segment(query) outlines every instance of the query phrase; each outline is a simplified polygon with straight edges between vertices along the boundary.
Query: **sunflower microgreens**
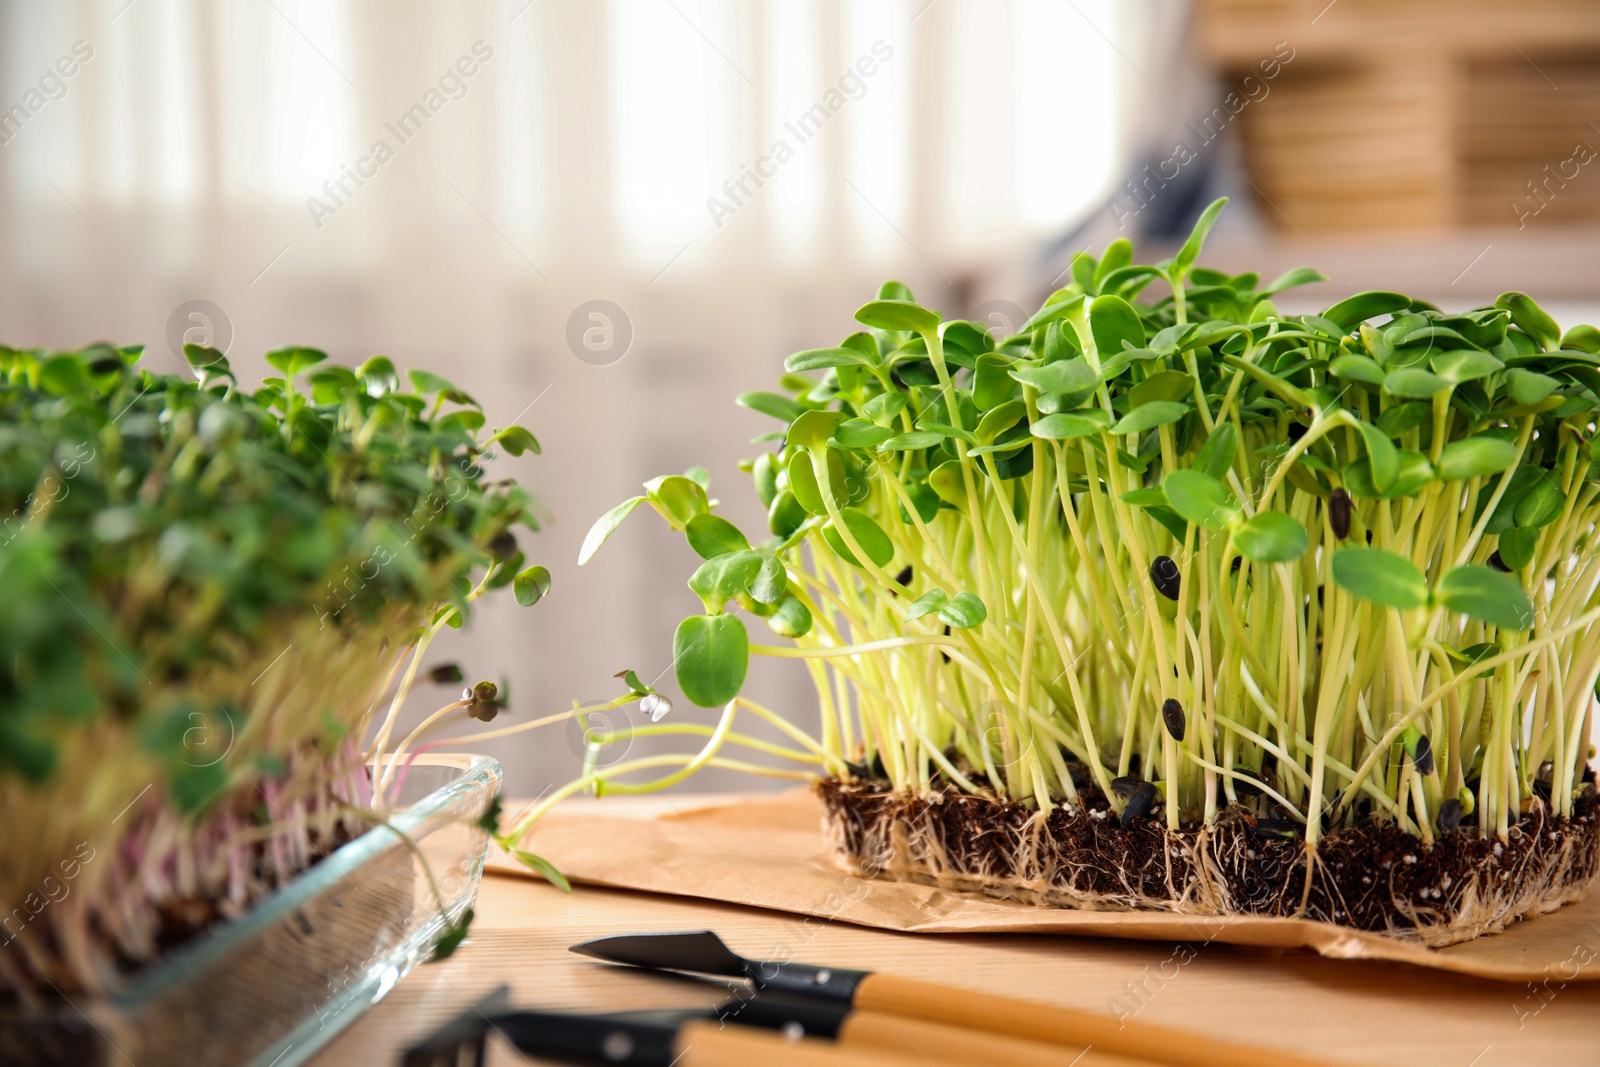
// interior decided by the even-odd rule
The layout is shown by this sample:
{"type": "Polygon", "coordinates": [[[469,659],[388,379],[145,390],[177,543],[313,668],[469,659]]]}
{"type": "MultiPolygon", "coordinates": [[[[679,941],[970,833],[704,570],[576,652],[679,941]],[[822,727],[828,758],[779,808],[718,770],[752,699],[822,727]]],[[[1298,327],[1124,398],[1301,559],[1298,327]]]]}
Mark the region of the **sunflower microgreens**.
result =
{"type": "MultiPolygon", "coordinates": [[[[1127,240],[1073,260],[1070,278],[1014,336],[997,340],[979,323],[942,319],[893,281],[855,315],[863,328],[835,346],[790,355],[779,391],[746,393],[738,402],[784,425],[747,468],[768,515],[768,537],[754,539],[714,512],[703,471],[657,479],[597,521],[581,552],[584,563],[633,510],[648,503],[704,560],[688,582],[704,609],[680,624],[672,647],[678,682],[689,701],[725,709],[716,727],[676,726],[709,738],[696,756],[655,758],[687,769],[715,763],[727,743],[757,748],[836,776],[871,773],[910,793],[952,787],[1050,808],[1076,805],[1090,783],[1117,807],[1161,796],[1167,825],[1215,821],[1230,801],[1264,794],[1314,842],[1332,827],[1383,820],[1428,839],[1467,820],[1500,837],[1536,793],[1563,815],[1582,786],[1600,657],[1600,491],[1593,442],[1600,391],[1600,330],[1582,325],[1564,333],[1528,295],[1508,292],[1492,305],[1454,314],[1395,292],[1362,292],[1310,316],[1279,313],[1277,294],[1325,278],[1298,268],[1269,283],[1196,265],[1219,200],[1171,260],[1136,266],[1127,240]],[[802,658],[814,678],[823,718],[816,740],[740,695],[751,655],[802,658]],[[730,732],[739,709],[776,723],[799,747],[772,746],[730,732]],[[793,644],[750,643],[747,618],[793,644]]],[[[657,782],[625,787],[605,773],[573,784],[635,790],[682,780],[682,769],[657,782]]]]}

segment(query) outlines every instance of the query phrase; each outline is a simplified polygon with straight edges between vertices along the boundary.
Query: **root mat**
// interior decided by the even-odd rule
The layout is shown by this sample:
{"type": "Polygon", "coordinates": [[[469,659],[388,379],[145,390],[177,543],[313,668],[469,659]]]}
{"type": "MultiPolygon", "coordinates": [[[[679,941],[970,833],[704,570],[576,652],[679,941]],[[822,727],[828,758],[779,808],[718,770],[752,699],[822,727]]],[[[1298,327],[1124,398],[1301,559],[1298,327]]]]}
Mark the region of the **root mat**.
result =
{"type": "MultiPolygon", "coordinates": [[[[1501,981],[1600,980],[1600,883],[1584,900],[1514,926],[1503,933],[1442,949],[1320,922],[1291,918],[1183,916],[1151,912],[1068,910],[1027,905],[909,883],[860,878],[845,871],[823,838],[819,799],[804,789],[779,794],[678,802],[660,796],[647,805],[605,800],[559,806],[535,827],[526,846],[551,861],[574,882],[735,903],[904,932],[924,934],[975,933],[1041,934],[1309,948],[1329,958],[1395,961],[1501,981]]],[[[498,852],[488,864],[497,873],[533,875],[498,852]]]]}

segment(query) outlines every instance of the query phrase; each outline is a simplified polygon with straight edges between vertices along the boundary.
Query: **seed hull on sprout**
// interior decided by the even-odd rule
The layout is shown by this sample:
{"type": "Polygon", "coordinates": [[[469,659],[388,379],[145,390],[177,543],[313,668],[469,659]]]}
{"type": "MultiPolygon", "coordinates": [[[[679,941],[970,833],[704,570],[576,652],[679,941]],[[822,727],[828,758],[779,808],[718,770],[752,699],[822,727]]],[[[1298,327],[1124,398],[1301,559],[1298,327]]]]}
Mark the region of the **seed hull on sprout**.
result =
{"type": "Polygon", "coordinates": [[[966,891],[1037,905],[1086,910],[1155,910],[1187,915],[1297,917],[1390,935],[1437,947],[1463,942],[1577,901],[1600,867],[1600,810],[1592,780],[1568,817],[1552,814],[1538,798],[1502,843],[1462,830],[1436,837],[1431,846],[1389,824],[1371,823],[1326,834],[1311,854],[1302,838],[1261,832],[1262,819],[1244,805],[1230,805],[1210,827],[1190,822],[1171,832],[1155,817],[1124,827],[1103,797],[1091,790],[1081,808],[1056,807],[1047,816],[1022,804],[945,788],[921,795],[894,790],[888,783],[829,778],[816,786],[824,807],[824,828],[839,857],[858,874],[966,891]]]}

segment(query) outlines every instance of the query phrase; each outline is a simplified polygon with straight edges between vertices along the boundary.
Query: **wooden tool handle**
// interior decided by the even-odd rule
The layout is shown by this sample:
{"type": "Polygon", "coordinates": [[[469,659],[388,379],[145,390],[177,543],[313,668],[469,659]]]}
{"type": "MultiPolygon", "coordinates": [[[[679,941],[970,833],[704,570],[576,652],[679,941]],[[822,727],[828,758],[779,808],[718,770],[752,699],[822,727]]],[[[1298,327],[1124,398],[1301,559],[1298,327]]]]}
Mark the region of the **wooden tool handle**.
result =
{"type": "Polygon", "coordinates": [[[1135,1060],[1079,1045],[1051,1044],[902,1016],[890,1016],[868,1009],[855,1011],[842,1026],[837,1039],[842,1046],[889,1053],[941,1067],[983,1067],[1002,1063],[1012,1067],[1150,1067],[1161,1067],[1147,1060],[1135,1060]]]}
{"type": "Polygon", "coordinates": [[[829,1041],[809,1037],[789,1038],[775,1032],[740,1026],[725,1026],[712,1022],[691,1022],[681,1028],[678,1040],[679,1057],[674,1067],[927,1067],[926,1063],[870,1048],[851,1048],[829,1041]]]}
{"type": "Polygon", "coordinates": [[[1271,1050],[1129,1020],[1117,1020],[1105,1015],[1052,1007],[1033,1002],[960,989],[873,972],[858,984],[855,1007],[894,1016],[903,1016],[1051,1044],[1083,1048],[1183,1067],[1329,1067],[1325,1059],[1312,1060],[1276,1049],[1271,1050]]]}

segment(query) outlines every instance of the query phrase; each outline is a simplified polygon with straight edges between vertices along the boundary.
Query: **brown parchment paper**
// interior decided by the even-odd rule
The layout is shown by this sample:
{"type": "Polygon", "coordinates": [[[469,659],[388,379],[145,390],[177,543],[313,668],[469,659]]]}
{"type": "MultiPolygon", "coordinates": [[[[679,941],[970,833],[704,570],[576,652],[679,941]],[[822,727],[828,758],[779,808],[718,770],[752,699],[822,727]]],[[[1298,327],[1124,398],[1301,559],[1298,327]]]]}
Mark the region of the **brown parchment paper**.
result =
{"type": "MultiPolygon", "coordinates": [[[[977,933],[1044,934],[1309,948],[1329,958],[1394,961],[1510,982],[1600,980],[1600,884],[1583,901],[1514,925],[1503,933],[1437,950],[1383,936],[1307,920],[1260,917],[1187,917],[1151,912],[1086,911],[1043,908],[912,884],[856,877],[843,870],[822,835],[820,803],[807,789],[772,795],[734,795],[710,801],[656,797],[645,803],[606,799],[558,806],[536,825],[525,846],[552,861],[573,882],[736,903],[897,931],[924,934],[977,933]]],[[[487,865],[491,872],[531,876],[526,869],[496,851],[487,865]]]]}

